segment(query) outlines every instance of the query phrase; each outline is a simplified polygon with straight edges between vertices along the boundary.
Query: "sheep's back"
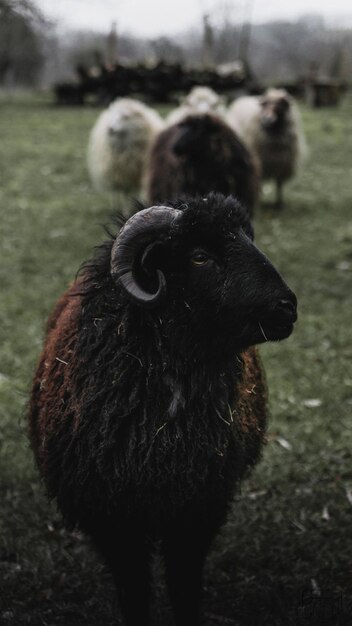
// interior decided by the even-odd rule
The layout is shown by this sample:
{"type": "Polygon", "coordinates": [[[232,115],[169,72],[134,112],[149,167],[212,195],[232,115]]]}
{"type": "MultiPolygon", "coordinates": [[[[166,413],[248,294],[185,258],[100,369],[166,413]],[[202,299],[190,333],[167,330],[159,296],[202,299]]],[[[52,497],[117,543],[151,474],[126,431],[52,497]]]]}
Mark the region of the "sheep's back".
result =
{"type": "Polygon", "coordinates": [[[182,171],[179,166],[178,159],[174,153],[172,147],[178,136],[178,130],[175,125],[165,129],[158,134],[152,144],[149,152],[148,167],[145,173],[144,186],[146,199],[148,203],[153,204],[157,202],[169,200],[176,195],[179,188],[182,187],[182,171]]]}
{"type": "Polygon", "coordinates": [[[244,96],[235,100],[229,108],[226,117],[227,122],[234,131],[244,142],[247,147],[251,150],[255,149],[256,141],[257,129],[259,125],[260,113],[260,106],[258,97],[254,96],[244,96]]]}
{"type": "Polygon", "coordinates": [[[80,310],[80,296],[71,296],[76,286],[72,286],[59,300],[47,322],[47,336],[33,382],[29,414],[29,433],[32,446],[39,467],[43,473],[47,471],[48,461],[46,454],[45,443],[50,433],[54,433],[59,425],[60,416],[64,417],[65,397],[70,393],[71,383],[70,377],[71,369],[70,363],[77,338],[80,310]]]}
{"type": "Polygon", "coordinates": [[[178,138],[183,131],[176,125],[168,127],[157,136],[150,151],[149,164],[145,179],[145,191],[148,202],[153,203],[170,199],[178,195],[204,195],[212,191],[217,191],[227,195],[231,194],[236,196],[247,208],[251,216],[258,200],[259,192],[259,179],[260,167],[258,159],[251,153],[228,125],[218,118],[215,122],[218,126],[217,131],[200,151],[198,155],[188,154],[179,157],[173,152],[173,147],[178,138]]]}

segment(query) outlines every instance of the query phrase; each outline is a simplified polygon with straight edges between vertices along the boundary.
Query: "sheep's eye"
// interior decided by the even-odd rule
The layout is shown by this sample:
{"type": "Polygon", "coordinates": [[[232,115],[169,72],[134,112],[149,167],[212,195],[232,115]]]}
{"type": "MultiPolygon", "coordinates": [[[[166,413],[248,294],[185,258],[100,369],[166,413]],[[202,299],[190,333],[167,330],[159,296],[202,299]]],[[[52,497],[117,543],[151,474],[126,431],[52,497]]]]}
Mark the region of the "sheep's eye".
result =
{"type": "Polygon", "coordinates": [[[206,254],[202,252],[197,252],[199,253],[195,253],[191,258],[191,261],[193,264],[198,266],[206,264],[209,260],[209,258],[206,254]]]}

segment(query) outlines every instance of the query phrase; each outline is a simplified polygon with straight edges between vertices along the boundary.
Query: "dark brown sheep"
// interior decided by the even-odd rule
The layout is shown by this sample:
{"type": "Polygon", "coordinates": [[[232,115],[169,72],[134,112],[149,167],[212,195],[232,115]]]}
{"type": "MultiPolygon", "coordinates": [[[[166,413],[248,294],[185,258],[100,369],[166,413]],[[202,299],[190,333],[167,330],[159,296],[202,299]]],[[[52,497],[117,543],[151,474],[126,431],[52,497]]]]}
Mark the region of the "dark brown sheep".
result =
{"type": "Polygon", "coordinates": [[[204,195],[212,191],[234,195],[246,208],[252,217],[258,199],[259,189],[259,164],[235,133],[222,119],[212,114],[189,114],[177,123],[170,125],[157,136],[151,149],[145,184],[147,201],[151,204],[169,199],[181,194],[204,195]]]}

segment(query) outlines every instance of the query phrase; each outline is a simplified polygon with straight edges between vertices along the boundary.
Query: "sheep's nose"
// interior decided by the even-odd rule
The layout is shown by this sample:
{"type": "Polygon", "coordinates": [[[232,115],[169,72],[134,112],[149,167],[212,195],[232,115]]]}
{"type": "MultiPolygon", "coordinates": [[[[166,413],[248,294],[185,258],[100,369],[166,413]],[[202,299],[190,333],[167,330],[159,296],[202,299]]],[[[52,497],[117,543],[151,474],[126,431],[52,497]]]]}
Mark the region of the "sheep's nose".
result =
{"type": "Polygon", "coordinates": [[[276,304],[275,311],[277,313],[288,321],[294,323],[297,319],[297,302],[295,296],[290,300],[286,299],[282,299],[276,304]]]}
{"type": "Polygon", "coordinates": [[[276,122],[277,120],[277,116],[273,113],[267,113],[263,116],[262,121],[262,123],[264,127],[269,127],[273,126],[276,122]]]}

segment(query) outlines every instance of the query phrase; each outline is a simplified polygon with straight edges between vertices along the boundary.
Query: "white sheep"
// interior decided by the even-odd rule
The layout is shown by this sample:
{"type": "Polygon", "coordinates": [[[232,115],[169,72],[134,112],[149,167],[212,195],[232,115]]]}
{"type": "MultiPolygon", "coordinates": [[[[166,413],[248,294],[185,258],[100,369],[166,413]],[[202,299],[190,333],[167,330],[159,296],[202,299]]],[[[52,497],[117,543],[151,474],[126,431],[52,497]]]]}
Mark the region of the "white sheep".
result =
{"type": "Polygon", "coordinates": [[[128,193],[139,190],[150,144],[156,135],[163,128],[163,122],[158,113],[139,101],[127,98],[115,100],[100,115],[90,134],[87,157],[88,169],[94,188],[98,191],[103,193],[116,191],[128,193]]]}
{"type": "Polygon", "coordinates": [[[295,175],[298,166],[306,152],[305,140],[298,109],[293,100],[285,90],[270,88],[261,96],[245,96],[235,100],[228,110],[227,119],[229,124],[246,144],[249,149],[258,157],[261,164],[262,178],[275,180],[277,189],[276,203],[279,207],[283,203],[282,189],[283,183],[295,175]]]}
{"type": "Polygon", "coordinates": [[[182,119],[190,114],[212,113],[222,117],[224,116],[226,111],[223,98],[210,88],[206,86],[195,86],[184,99],[180,106],[173,110],[166,118],[166,123],[169,125],[177,123],[182,119]]]}

